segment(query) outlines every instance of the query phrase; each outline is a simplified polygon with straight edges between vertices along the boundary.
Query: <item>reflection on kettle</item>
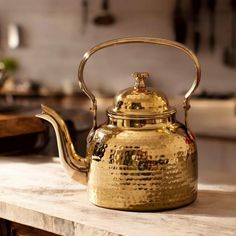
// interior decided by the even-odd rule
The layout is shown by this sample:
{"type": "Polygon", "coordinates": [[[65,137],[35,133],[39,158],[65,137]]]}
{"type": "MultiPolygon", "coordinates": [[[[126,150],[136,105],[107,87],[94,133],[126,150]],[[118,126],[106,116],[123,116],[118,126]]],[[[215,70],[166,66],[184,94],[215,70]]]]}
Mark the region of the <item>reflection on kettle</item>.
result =
{"type": "Polygon", "coordinates": [[[192,94],[199,84],[201,74],[200,65],[195,55],[182,44],[164,39],[145,37],[136,37],[111,40],[96,46],[86,53],[81,61],[78,74],[80,87],[87,95],[91,99],[94,118],[93,127],[87,139],[87,155],[84,159],[76,153],[65,124],[58,114],[49,107],[42,105],[42,113],[37,116],[50,122],[53,126],[56,133],[60,159],[63,166],[70,177],[83,184],[87,184],[89,200],[96,205],[103,207],[124,210],[138,211],[159,210],[174,208],[186,205],[194,201],[197,195],[197,151],[194,138],[188,128],[187,119],[187,113],[190,106],[189,101],[192,94]],[[195,62],[196,78],[192,86],[185,96],[184,102],[185,118],[185,125],[175,120],[176,110],[170,106],[166,96],[155,89],[146,87],[145,82],[148,78],[148,73],[142,72],[132,74],[135,80],[134,87],[123,90],[116,96],[113,107],[107,108],[107,120],[104,124],[97,126],[96,116],[97,112],[97,104],[94,95],[89,91],[84,82],[83,77],[84,66],[91,55],[101,49],[115,45],[129,43],[145,43],[169,46],[179,49],[188,55],[195,62]]]}

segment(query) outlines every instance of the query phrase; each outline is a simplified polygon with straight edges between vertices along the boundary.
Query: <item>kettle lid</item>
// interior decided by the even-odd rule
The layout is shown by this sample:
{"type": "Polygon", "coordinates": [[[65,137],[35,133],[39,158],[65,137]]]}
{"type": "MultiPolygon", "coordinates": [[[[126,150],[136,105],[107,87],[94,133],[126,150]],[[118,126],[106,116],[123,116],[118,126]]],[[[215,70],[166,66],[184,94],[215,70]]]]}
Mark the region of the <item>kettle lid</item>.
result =
{"type": "Polygon", "coordinates": [[[135,82],[134,87],[128,88],[122,91],[115,97],[114,106],[107,109],[107,111],[109,116],[125,116],[128,118],[140,118],[167,117],[176,112],[176,110],[170,107],[168,100],[165,95],[161,92],[153,88],[146,87],[145,80],[149,78],[149,73],[145,72],[134,72],[133,75],[135,82]]]}

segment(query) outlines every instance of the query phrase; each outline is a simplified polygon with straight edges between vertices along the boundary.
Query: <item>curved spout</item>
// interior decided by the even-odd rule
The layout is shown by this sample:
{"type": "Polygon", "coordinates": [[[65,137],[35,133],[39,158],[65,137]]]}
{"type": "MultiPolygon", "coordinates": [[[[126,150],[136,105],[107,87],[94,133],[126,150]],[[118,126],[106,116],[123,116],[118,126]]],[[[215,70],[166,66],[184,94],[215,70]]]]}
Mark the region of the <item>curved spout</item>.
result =
{"type": "Polygon", "coordinates": [[[68,175],[73,179],[81,183],[82,184],[86,184],[87,182],[87,178],[88,166],[87,159],[80,156],[76,153],[67,128],[66,125],[60,116],[52,109],[44,105],[41,105],[42,111],[42,113],[37,115],[36,116],[47,121],[51,123],[55,131],[58,148],[59,155],[61,163],[68,175]]]}

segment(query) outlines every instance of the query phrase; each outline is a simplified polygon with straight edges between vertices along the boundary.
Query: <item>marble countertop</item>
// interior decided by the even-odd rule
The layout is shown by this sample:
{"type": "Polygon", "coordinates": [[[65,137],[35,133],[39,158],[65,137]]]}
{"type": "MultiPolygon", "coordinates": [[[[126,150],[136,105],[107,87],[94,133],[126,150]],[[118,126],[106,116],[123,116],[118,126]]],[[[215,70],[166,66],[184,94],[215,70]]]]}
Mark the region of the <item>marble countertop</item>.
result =
{"type": "Polygon", "coordinates": [[[186,207],[170,211],[142,213],[138,212],[128,212],[105,209],[97,207],[88,202],[86,192],[86,187],[70,180],[65,174],[60,165],[58,158],[54,158],[31,156],[26,157],[0,157],[0,218],[6,219],[61,235],[67,236],[86,235],[129,235],[134,236],[145,235],[150,236],[155,235],[182,235],[225,235],[236,235],[236,182],[235,173],[200,173],[199,195],[196,202],[186,207]]]}

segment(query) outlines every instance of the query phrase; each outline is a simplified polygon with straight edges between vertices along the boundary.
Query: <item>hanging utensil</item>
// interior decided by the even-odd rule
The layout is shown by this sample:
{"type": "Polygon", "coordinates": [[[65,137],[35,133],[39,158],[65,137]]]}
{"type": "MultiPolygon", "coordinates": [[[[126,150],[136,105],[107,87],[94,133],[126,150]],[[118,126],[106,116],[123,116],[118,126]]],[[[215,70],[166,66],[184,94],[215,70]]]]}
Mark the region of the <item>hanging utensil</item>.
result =
{"type": "Polygon", "coordinates": [[[208,0],[207,3],[207,5],[209,13],[209,35],[208,42],[210,51],[213,52],[215,48],[215,10],[217,1],[215,0],[208,0]]]}
{"type": "Polygon", "coordinates": [[[88,22],[88,15],[89,1],[87,0],[82,0],[82,11],[81,26],[82,26],[81,31],[83,33],[85,33],[87,24],[88,22]]]}
{"type": "Polygon", "coordinates": [[[102,26],[110,25],[115,23],[115,18],[109,11],[109,0],[102,0],[102,2],[101,7],[102,11],[99,15],[94,18],[94,24],[97,25],[104,25],[102,26]]]}
{"type": "Polygon", "coordinates": [[[231,0],[232,16],[232,28],[231,41],[231,45],[229,47],[225,48],[223,56],[223,61],[225,65],[229,67],[234,68],[236,67],[236,31],[235,27],[236,17],[236,0],[231,0]]]}
{"type": "Polygon", "coordinates": [[[8,47],[11,49],[15,49],[19,47],[21,43],[21,30],[19,25],[15,24],[9,24],[7,28],[8,34],[8,47]]]}
{"type": "Polygon", "coordinates": [[[198,53],[200,49],[201,39],[200,30],[199,21],[199,17],[201,6],[201,0],[192,0],[192,6],[193,28],[193,38],[194,52],[197,53],[198,53]]]}
{"type": "Polygon", "coordinates": [[[175,5],[173,21],[175,36],[175,40],[179,42],[184,44],[186,42],[187,34],[187,23],[184,12],[182,8],[181,0],[176,0],[176,4],[175,5]]]}

